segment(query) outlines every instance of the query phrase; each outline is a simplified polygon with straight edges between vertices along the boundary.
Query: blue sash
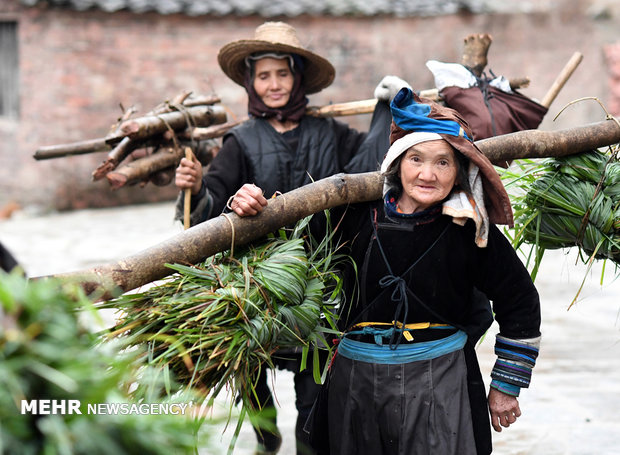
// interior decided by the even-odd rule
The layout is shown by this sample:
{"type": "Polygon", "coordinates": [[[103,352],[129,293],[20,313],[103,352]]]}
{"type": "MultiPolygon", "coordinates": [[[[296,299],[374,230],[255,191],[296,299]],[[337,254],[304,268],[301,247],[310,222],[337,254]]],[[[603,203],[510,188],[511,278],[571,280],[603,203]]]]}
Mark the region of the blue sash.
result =
{"type": "Polygon", "coordinates": [[[340,342],[338,346],[338,354],[349,359],[380,364],[400,364],[409,363],[421,360],[430,360],[455,351],[462,349],[467,341],[467,334],[459,329],[456,333],[442,339],[417,343],[405,344],[399,344],[395,350],[388,345],[381,345],[356,341],[344,337],[340,342]]]}

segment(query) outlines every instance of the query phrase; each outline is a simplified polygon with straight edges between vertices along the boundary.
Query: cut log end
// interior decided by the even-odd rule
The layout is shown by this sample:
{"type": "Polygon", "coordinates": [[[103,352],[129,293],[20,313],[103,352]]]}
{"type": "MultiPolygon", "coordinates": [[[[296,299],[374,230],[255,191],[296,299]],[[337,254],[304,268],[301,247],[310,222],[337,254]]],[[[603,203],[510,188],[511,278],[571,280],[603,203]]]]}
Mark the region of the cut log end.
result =
{"type": "Polygon", "coordinates": [[[107,174],[115,169],[117,165],[116,163],[110,160],[106,160],[92,172],[92,177],[93,181],[97,181],[103,179],[107,174]]]}
{"type": "Polygon", "coordinates": [[[128,180],[127,176],[121,173],[117,172],[110,172],[105,175],[108,182],[113,190],[119,189],[127,184],[128,180]]]}

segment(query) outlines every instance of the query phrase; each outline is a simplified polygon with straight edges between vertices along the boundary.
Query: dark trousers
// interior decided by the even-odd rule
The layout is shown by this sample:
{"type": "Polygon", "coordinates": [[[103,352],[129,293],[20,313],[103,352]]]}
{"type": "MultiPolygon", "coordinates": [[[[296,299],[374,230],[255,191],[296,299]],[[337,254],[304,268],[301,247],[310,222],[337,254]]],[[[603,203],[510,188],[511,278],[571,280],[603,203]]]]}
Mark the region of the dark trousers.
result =
{"type": "MultiPolygon", "coordinates": [[[[308,434],[303,429],[320,388],[314,381],[311,362],[310,361],[304,371],[300,371],[301,361],[301,354],[296,353],[273,360],[278,368],[294,372],[295,405],[298,413],[295,430],[297,455],[314,455],[314,451],[310,447],[308,434]]],[[[260,405],[260,409],[275,410],[273,397],[268,385],[269,379],[267,369],[263,368],[256,384],[256,394],[258,398],[258,404],[253,396],[253,405],[260,405]]],[[[279,435],[258,428],[254,428],[258,440],[265,448],[274,450],[279,440],[279,435]]],[[[277,423],[275,412],[272,412],[270,418],[275,428],[277,423]]],[[[321,355],[323,362],[327,356],[321,355]]]]}

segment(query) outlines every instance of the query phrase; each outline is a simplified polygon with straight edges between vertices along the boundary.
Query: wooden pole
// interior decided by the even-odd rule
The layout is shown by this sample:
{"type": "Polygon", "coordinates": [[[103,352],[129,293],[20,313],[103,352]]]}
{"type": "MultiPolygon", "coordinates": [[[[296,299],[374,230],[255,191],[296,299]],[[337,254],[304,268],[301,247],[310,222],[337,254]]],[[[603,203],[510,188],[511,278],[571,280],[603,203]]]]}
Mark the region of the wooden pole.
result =
{"type": "Polygon", "coordinates": [[[540,104],[548,108],[555,99],[561,90],[583,59],[583,55],[579,52],[575,52],[563,68],[542,100],[540,104]]]}
{"type": "Polygon", "coordinates": [[[304,217],[325,209],[348,203],[368,201],[381,196],[381,177],[378,172],[360,174],[339,174],[310,184],[269,200],[266,208],[258,216],[242,218],[233,213],[218,216],[185,230],[170,239],[127,258],[117,263],[104,265],[84,271],[60,275],[57,277],[80,282],[87,294],[99,293],[98,298],[106,299],[120,292],[124,292],[162,278],[174,272],[164,264],[169,263],[194,264],[211,255],[231,247],[231,239],[235,238],[234,245],[242,245],[261,237],[283,226],[291,224],[304,217]]]}
{"type": "Polygon", "coordinates": [[[476,144],[489,160],[495,164],[516,159],[531,158],[562,157],[618,143],[620,142],[620,128],[619,119],[611,119],[602,122],[556,131],[526,130],[476,141],[476,144]]]}
{"type": "Polygon", "coordinates": [[[134,140],[143,140],[158,134],[162,134],[166,131],[184,129],[197,126],[205,127],[214,124],[226,122],[226,112],[222,106],[195,106],[189,107],[181,111],[168,112],[157,115],[146,116],[128,120],[124,122],[119,126],[119,130],[125,135],[134,140]]]}
{"type": "Polygon", "coordinates": [[[66,144],[61,144],[49,146],[45,146],[38,148],[33,156],[37,160],[44,160],[69,156],[86,154],[103,151],[107,151],[111,150],[112,144],[121,140],[125,136],[119,133],[111,137],[99,138],[66,144]]]}
{"type": "MultiPolygon", "coordinates": [[[[184,229],[189,229],[190,225],[191,201],[191,188],[189,188],[184,190],[184,229]]],[[[185,158],[189,160],[193,160],[193,155],[192,151],[190,147],[185,147],[185,158]]]]}

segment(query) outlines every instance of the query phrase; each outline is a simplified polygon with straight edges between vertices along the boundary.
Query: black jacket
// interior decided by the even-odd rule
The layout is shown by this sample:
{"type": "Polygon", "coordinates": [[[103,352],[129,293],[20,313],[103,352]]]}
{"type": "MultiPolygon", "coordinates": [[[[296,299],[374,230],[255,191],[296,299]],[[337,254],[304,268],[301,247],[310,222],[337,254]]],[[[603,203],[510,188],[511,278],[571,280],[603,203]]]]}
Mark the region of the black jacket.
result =
{"type": "Polygon", "coordinates": [[[349,206],[344,218],[341,235],[344,240],[349,240],[350,253],[358,268],[361,289],[357,295],[353,292],[355,283],[353,273],[348,271],[346,285],[349,303],[340,321],[342,330],[359,321],[390,322],[394,319],[398,303],[391,298],[395,284],[384,287],[379,283],[388,276],[403,277],[408,289],[407,323],[418,322],[444,322],[463,327],[477,324],[480,315],[473,296],[474,289],[478,289],[493,302],[493,310],[502,335],[514,339],[538,337],[541,320],[539,296],[527,270],[506,238],[495,225],[491,225],[487,247],[479,249],[474,242],[475,228],[472,221],[460,226],[452,222],[452,218],[438,213],[432,214],[432,209],[420,219],[391,219],[386,216],[383,201],[349,206]],[[376,226],[379,243],[374,239],[373,222],[376,226]],[[386,259],[382,256],[379,242],[386,259]]]}
{"type": "MultiPolygon", "coordinates": [[[[374,112],[369,132],[362,133],[335,119],[304,117],[295,130],[282,134],[275,131],[265,119],[252,119],[230,131],[224,138],[223,146],[212,162],[203,178],[202,190],[192,198],[192,225],[219,215],[224,211],[228,200],[244,183],[254,183],[264,190],[265,197],[270,198],[276,191],[284,193],[306,184],[341,172],[354,173],[378,170],[384,155],[389,147],[389,131],[391,116],[387,102],[378,102],[374,112]]],[[[176,218],[182,218],[182,197],[178,197],[176,218]]]]}

